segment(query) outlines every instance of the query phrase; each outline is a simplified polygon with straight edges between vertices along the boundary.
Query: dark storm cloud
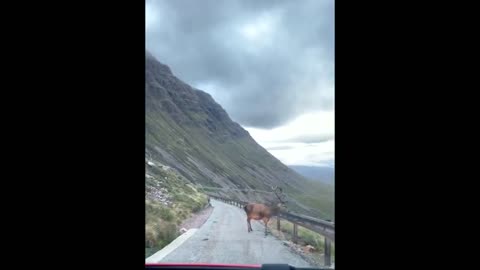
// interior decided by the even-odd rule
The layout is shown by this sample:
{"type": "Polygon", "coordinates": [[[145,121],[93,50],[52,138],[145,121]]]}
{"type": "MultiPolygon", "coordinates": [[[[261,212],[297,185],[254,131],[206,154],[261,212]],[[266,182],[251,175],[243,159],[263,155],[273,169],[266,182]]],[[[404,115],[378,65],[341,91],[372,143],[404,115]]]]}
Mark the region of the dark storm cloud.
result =
{"type": "Polygon", "coordinates": [[[193,86],[210,93],[227,111],[233,119],[246,126],[270,128],[280,125],[305,112],[319,110],[333,110],[334,20],[333,0],[300,0],[296,1],[250,0],[153,0],[146,3],[147,15],[147,48],[163,63],[169,65],[175,75],[193,86]]]}

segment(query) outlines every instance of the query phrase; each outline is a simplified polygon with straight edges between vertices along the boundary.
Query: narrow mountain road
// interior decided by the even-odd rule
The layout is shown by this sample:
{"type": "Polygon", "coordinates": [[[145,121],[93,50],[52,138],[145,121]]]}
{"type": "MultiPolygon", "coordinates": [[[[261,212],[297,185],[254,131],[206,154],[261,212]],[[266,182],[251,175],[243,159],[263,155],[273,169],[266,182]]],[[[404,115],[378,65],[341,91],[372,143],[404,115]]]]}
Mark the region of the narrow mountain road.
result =
{"type": "Polygon", "coordinates": [[[189,238],[174,250],[163,258],[160,262],[209,263],[253,264],[276,263],[286,263],[298,267],[310,267],[312,266],[296,254],[292,253],[282,242],[271,235],[265,237],[264,232],[264,227],[258,222],[252,221],[253,232],[248,233],[247,228],[246,215],[243,209],[212,199],[211,202],[214,208],[212,213],[206,222],[189,238]]]}

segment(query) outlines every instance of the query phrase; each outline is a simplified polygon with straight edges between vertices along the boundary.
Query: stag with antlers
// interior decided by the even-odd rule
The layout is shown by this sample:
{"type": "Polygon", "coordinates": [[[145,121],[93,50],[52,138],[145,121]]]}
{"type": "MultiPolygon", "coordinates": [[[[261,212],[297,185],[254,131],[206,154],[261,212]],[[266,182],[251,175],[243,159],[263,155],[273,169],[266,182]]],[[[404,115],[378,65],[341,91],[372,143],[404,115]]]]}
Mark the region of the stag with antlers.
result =
{"type": "Polygon", "coordinates": [[[263,220],[265,227],[265,236],[267,236],[267,226],[269,221],[272,216],[277,216],[281,208],[286,206],[287,201],[285,199],[285,195],[280,187],[271,187],[276,197],[279,201],[278,203],[274,203],[270,205],[261,204],[257,203],[250,203],[244,206],[244,209],[247,215],[248,232],[254,231],[253,230],[250,223],[251,219],[258,220],[263,220]]]}

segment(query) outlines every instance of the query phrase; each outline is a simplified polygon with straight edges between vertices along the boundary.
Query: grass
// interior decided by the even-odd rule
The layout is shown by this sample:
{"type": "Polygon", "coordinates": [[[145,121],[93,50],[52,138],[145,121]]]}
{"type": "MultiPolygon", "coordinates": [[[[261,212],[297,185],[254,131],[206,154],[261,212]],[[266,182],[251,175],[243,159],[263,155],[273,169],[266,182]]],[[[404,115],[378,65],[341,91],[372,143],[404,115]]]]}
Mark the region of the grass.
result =
{"type": "MultiPolygon", "coordinates": [[[[334,220],[333,201],[333,189],[327,186],[313,184],[291,172],[277,160],[248,137],[228,138],[224,141],[219,139],[226,130],[221,130],[213,135],[206,133],[206,128],[200,124],[199,126],[192,126],[188,124],[179,125],[166,114],[152,108],[146,113],[146,148],[153,150],[154,146],[160,146],[174,157],[189,171],[191,180],[206,186],[219,186],[201,170],[207,170],[228,179],[228,181],[242,188],[252,188],[260,190],[268,190],[269,186],[265,184],[265,178],[273,178],[285,183],[284,189],[291,198],[292,210],[301,213],[321,218],[334,220]],[[305,213],[304,208],[294,205],[296,200],[311,210],[305,213]],[[197,161],[200,165],[196,165],[191,162],[192,159],[197,161]]],[[[188,117],[192,118],[196,124],[201,123],[205,118],[204,112],[188,112],[188,117]]],[[[230,197],[235,198],[235,192],[231,192],[230,197]]]]}
{"type": "MultiPolygon", "coordinates": [[[[324,245],[325,237],[320,234],[303,227],[297,225],[298,235],[298,243],[304,246],[309,245],[313,246],[315,248],[315,252],[313,254],[319,255],[324,253],[324,245]]],[[[270,231],[277,237],[282,240],[292,241],[293,232],[293,223],[282,219],[280,222],[280,231],[277,230],[277,218],[272,218],[268,225],[270,231]]],[[[332,261],[334,261],[335,251],[335,246],[333,241],[331,254],[332,254],[332,261]]]]}
{"type": "MultiPolygon", "coordinates": [[[[177,229],[175,222],[175,216],[173,211],[164,206],[146,199],[145,232],[145,245],[149,252],[148,253],[153,252],[162,248],[166,245],[172,241],[178,236],[177,229]]],[[[148,254],[145,256],[149,256],[148,254]]]]}
{"type": "MultiPolygon", "coordinates": [[[[174,100],[166,94],[160,95],[162,89],[153,89],[158,86],[152,83],[147,85],[146,98],[145,131],[145,147],[155,160],[162,160],[166,162],[171,159],[163,156],[156,151],[154,147],[159,147],[173,157],[172,166],[176,163],[180,164],[186,172],[183,177],[152,168],[148,173],[158,179],[162,179],[161,187],[167,188],[175,203],[166,210],[160,205],[146,207],[146,216],[150,216],[145,226],[149,226],[150,233],[148,237],[151,243],[146,249],[146,255],[150,250],[152,245],[158,247],[167,242],[173,233],[160,234],[155,232],[161,228],[169,230],[168,224],[178,225],[193,213],[200,210],[206,203],[206,196],[194,187],[187,184],[191,183],[200,184],[206,187],[220,187],[218,183],[213,180],[212,174],[222,177],[224,181],[234,184],[241,188],[251,188],[259,190],[269,190],[269,181],[281,185],[291,199],[289,207],[292,211],[321,218],[334,220],[333,188],[310,183],[302,177],[290,170],[246,135],[233,128],[232,123],[227,120],[218,121],[211,117],[211,111],[204,109],[214,104],[205,103],[203,107],[190,107],[197,104],[192,104],[186,100],[177,101],[180,111],[167,112],[167,106],[162,105],[164,101],[174,100]],[[211,132],[207,119],[214,121],[217,129],[211,132]]],[[[314,246],[318,246],[316,238],[304,233],[299,228],[299,234],[314,246]]],[[[259,193],[247,192],[248,200],[262,201],[264,195],[259,193]]],[[[236,198],[239,192],[226,192],[225,196],[236,198]]],[[[156,180],[146,178],[146,185],[154,185],[156,180]]],[[[179,90],[169,93],[174,95],[183,92],[179,90]]]]}
{"type": "Polygon", "coordinates": [[[204,208],[207,203],[207,196],[199,191],[184,178],[172,170],[166,170],[156,167],[147,167],[147,173],[155,178],[146,179],[146,189],[147,191],[155,187],[166,188],[170,197],[169,198],[173,203],[167,206],[147,198],[145,202],[145,256],[148,257],[167,245],[179,235],[179,225],[192,214],[204,208]]]}

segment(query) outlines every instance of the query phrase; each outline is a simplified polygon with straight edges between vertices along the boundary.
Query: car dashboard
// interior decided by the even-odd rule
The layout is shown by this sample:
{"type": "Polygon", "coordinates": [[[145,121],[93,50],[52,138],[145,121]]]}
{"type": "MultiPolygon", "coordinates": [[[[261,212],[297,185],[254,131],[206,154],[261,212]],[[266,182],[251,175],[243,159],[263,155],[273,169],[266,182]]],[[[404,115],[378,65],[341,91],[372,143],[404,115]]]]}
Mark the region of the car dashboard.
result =
{"type": "Polygon", "coordinates": [[[170,270],[168,269],[177,270],[245,270],[249,269],[268,270],[313,270],[334,269],[327,267],[323,268],[319,268],[311,267],[312,268],[304,267],[296,267],[286,264],[264,264],[260,265],[254,264],[172,264],[167,263],[163,264],[145,264],[145,269],[152,270],[170,270]]]}

